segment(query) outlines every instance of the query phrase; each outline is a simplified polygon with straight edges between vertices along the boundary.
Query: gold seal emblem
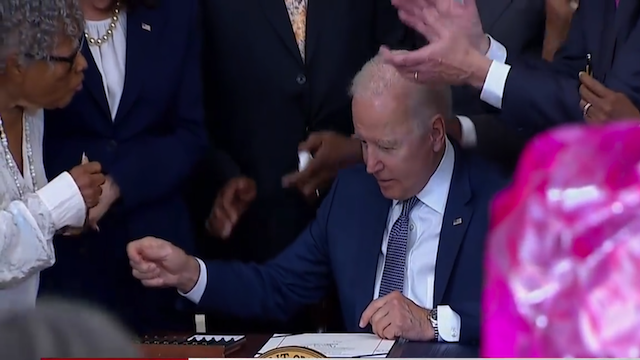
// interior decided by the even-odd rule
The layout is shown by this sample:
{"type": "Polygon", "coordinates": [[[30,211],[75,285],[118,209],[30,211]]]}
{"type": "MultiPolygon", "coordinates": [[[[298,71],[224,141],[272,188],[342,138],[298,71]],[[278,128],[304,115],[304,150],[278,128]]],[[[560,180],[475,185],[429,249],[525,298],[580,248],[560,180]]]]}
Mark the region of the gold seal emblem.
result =
{"type": "Polygon", "coordinates": [[[263,354],[258,357],[261,358],[327,358],[327,356],[315,350],[309,348],[298,346],[287,346],[270,350],[263,354]]]}

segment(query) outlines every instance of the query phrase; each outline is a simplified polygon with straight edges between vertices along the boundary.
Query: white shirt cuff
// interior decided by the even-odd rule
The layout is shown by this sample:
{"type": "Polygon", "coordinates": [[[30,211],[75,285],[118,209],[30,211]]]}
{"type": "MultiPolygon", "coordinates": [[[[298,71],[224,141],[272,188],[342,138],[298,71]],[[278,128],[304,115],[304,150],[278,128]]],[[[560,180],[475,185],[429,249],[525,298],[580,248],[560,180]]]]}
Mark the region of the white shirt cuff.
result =
{"type": "Polygon", "coordinates": [[[475,125],[468,117],[458,115],[457,117],[460,123],[461,127],[461,144],[463,148],[472,148],[476,147],[477,143],[477,134],[476,130],[475,125]]]}
{"type": "Polygon", "coordinates": [[[493,60],[491,64],[484,84],[482,88],[480,96],[481,100],[501,110],[504,91],[506,84],[507,78],[511,68],[511,66],[507,64],[493,60]]]}
{"type": "Polygon", "coordinates": [[[460,316],[447,305],[438,305],[437,308],[437,315],[438,331],[439,335],[438,341],[451,342],[459,342],[460,334],[461,321],[460,316]]]}
{"type": "Polygon", "coordinates": [[[56,229],[61,229],[67,226],[76,227],[83,227],[87,211],[83,197],[79,189],[72,176],[67,172],[63,172],[58,176],[42,188],[36,192],[51,214],[54,225],[56,229]]]}
{"type": "Polygon", "coordinates": [[[506,47],[501,44],[501,43],[494,39],[489,35],[487,35],[490,41],[490,45],[486,55],[489,59],[502,63],[505,63],[507,58],[507,51],[506,47]]]}
{"type": "Polygon", "coordinates": [[[198,279],[195,285],[189,292],[185,293],[178,291],[178,293],[197,305],[199,303],[203,295],[207,285],[207,269],[205,263],[201,259],[197,258],[196,259],[199,265],[200,271],[198,279]]]}

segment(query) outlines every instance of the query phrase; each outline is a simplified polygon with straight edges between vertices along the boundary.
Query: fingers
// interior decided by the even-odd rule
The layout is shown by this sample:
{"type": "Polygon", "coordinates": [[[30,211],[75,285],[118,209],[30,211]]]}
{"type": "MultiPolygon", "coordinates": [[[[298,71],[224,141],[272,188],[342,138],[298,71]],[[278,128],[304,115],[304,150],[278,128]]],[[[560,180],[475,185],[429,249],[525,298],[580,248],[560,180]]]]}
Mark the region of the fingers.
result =
{"type": "Polygon", "coordinates": [[[95,161],[93,161],[82,165],[87,172],[91,174],[101,173],[102,172],[102,168],[100,163],[95,161]]]}
{"type": "Polygon", "coordinates": [[[299,145],[299,150],[303,151],[307,151],[313,154],[317,152],[320,148],[323,142],[324,137],[326,132],[317,132],[311,134],[306,140],[299,145]]]}
{"type": "Polygon", "coordinates": [[[412,51],[400,50],[391,50],[381,46],[380,53],[385,62],[395,67],[398,71],[406,76],[412,76],[414,72],[419,71],[419,68],[430,61],[431,47],[434,45],[428,45],[420,49],[412,51]]]}
{"type": "Polygon", "coordinates": [[[297,187],[302,189],[307,183],[317,176],[320,171],[322,167],[321,161],[317,158],[312,158],[308,163],[306,167],[303,171],[297,171],[284,176],[282,180],[283,187],[297,187]]]}
{"type": "Polygon", "coordinates": [[[373,300],[364,311],[361,316],[359,324],[360,328],[363,328],[367,326],[367,324],[371,323],[371,319],[378,310],[385,305],[387,301],[387,297],[384,297],[373,300]]]}
{"type": "MultiPolygon", "coordinates": [[[[583,85],[579,87],[579,94],[580,92],[581,99],[587,103],[591,103],[592,104],[592,108],[600,105],[602,101],[602,99],[595,94],[587,87],[583,85]]],[[[589,112],[593,111],[590,108],[589,112]]],[[[581,108],[584,109],[584,107],[581,108]]]]}
{"type": "Polygon", "coordinates": [[[390,339],[385,335],[385,331],[392,325],[392,318],[389,314],[389,309],[385,306],[378,310],[374,315],[371,320],[372,330],[374,334],[381,338],[386,339],[390,339]]]}
{"type": "Polygon", "coordinates": [[[166,260],[170,256],[173,251],[173,245],[167,241],[151,237],[147,237],[142,239],[130,242],[127,246],[127,253],[131,262],[135,262],[141,264],[151,262],[161,262],[166,260]]]}
{"type": "Polygon", "coordinates": [[[599,98],[603,98],[607,96],[612,94],[613,92],[607,88],[601,83],[585,72],[581,72],[579,75],[579,79],[584,87],[599,98]]]}

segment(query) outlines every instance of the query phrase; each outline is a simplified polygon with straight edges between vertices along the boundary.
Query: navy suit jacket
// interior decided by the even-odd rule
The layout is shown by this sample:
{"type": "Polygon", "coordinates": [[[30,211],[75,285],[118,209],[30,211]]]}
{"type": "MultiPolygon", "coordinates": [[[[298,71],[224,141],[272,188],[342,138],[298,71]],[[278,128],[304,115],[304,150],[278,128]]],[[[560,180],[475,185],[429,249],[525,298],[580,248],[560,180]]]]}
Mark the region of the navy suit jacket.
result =
{"type": "Polygon", "coordinates": [[[573,17],[569,33],[564,45],[558,51],[553,62],[535,61],[522,62],[509,56],[507,63],[514,65],[508,76],[503,97],[502,114],[507,121],[512,121],[532,135],[557,124],[573,121],[584,121],[580,101],[578,72],[586,70],[586,54],[592,54],[593,76],[610,89],[626,94],[636,106],[640,108],[640,26],[638,26],[640,15],[640,3],[636,0],[621,0],[616,11],[614,0],[580,0],[580,5],[573,17]]]}
{"type": "Polygon", "coordinates": [[[161,1],[153,10],[140,6],[127,13],[127,27],[126,72],[124,89],[116,116],[112,121],[100,73],[87,45],[81,50],[88,63],[83,88],[65,109],[45,112],[45,165],[49,179],[79,164],[84,151],[90,160],[101,162],[105,174],[110,175],[120,188],[121,198],[100,222],[100,233],[90,232],[77,239],[57,238],[55,243],[58,260],[55,266],[43,274],[43,291],[88,299],[111,308],[129,321],[143,311],[154,307],[160,300],[155,300],[127,314],[122,307],[133,306],[137,300],[126,254],[127,242],[146,236],[162,237],[183,248],[192,249],[193,244],[187,210],[182,198],[184,182],[208,146],[206,132],[203,121],[204,113],[202,101],[200,54],[201,41],[197,30],[199,17],[196,0],[161,1]]]}
{"type": "MultiPolygon", "coordinates": [[[[383,196],[375,179],[366,172],[364,165],[358,165],[340,173],[328,195],[321,205],[316,218],[297,239],[293,244],[277,257],[263,265],[216,261],[207,262],[208,285],[199,304],[201,307],[239,317],[285,320],[303,305],[317,303],[322,299],[333,275],[336,283],[346,329],[351,332],[372,331],[358,326],[361,314],[373,299],[375,275],[388,214],[393,202],[383,196]]],[[[488,204],[494,194],[506,185],[506,180],[499,172],[476,157],[469,157],[456,147],[455,165],[441,233],[436,266],[434,304],[448,304],[462,317],[461,341],[474,342],[478,339],[484,244],[488,225],[488,204]],[[462,224],[454,225],[454,219],[463,219],[462,224]]]]}

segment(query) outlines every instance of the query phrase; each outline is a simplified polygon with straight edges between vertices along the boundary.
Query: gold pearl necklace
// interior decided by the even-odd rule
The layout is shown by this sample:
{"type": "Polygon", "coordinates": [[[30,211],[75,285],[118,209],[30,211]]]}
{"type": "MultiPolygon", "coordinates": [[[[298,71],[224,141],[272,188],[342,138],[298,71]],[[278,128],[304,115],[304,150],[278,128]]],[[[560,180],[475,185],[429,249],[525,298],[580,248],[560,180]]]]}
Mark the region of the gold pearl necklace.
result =
{"type": "Polygon", "coordinates": [[[110,39],[113,35],[113,31],[116,27],[119,20],[120,6],[119,0],[115,5],[109,26],[105,34],[96,38],[91,37],[85,29],[84,35],[86,39],[90,45],[100,46],[110,39]]]}

